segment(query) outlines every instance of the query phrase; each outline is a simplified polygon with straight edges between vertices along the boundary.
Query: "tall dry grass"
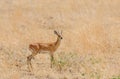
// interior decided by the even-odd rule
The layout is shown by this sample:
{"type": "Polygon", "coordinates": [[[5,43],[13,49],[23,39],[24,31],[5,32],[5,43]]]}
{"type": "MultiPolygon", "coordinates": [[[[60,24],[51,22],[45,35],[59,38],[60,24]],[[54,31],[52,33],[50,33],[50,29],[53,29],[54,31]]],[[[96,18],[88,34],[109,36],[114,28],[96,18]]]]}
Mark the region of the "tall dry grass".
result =
{"type": "Polygon", "coordinates": [[[59,0],[32,0],[34,1],[24,0],[0,0],[0,70],[1,74],[0,75],[0,79],[119,79],[120,73],[120,64],[119,59],[120,53],[119,55],[120,49],[120,16],[119,18],[120,11],[119,6],[120,1],[118,0],[113,1],[107,0],[106,1],[102,0],[94,1],[96,0],[63,0],[65,1],[59,0]],[[63,39],[59,48],[55,53],[54,68],[50,69],[50,58],[48,54],[40,54],[35,57],[35,60],[31,60],[34,68],[34,72],[32,73],[27,72],[26,57],[32,53],[28,49],[28,44],[36,42],[40,42],[44,43],[56,41],[56,37],[53,32],[54,29],[59,30],[63,30],[63,39]]]}

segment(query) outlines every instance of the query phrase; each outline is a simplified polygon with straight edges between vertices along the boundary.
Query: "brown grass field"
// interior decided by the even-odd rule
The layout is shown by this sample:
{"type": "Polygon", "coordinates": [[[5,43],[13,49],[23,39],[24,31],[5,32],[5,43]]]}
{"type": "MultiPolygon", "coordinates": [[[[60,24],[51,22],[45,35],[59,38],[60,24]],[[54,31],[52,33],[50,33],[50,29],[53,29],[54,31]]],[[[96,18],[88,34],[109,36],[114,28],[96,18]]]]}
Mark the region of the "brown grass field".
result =
{"type": "Polygon", "coordinates": [[[0,0],[0,79],[120,79],[120,0],[0,0]],[[31,54],[31,53],[28,49],[29,44],[38,42],[43,43],[48,43],[56,41],[56,35],[52,32],[55,30],[63,31],[63,39],[59,47],[54,56],[55,60],[53,68],[50,68],[50,58],[49,54],[38,54],[32,62],[33,66],[33,72],[28,72],[26,62],[27,56],[31,54]]]}

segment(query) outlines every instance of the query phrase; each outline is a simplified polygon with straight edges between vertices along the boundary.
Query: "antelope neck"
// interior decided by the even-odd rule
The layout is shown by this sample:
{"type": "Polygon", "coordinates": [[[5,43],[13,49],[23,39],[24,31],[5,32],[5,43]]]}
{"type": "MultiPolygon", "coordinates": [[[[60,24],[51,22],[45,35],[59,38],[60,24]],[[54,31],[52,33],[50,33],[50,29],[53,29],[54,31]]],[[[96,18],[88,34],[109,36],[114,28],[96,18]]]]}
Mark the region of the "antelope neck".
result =
{"type": "Polygon", "coordinates": [[[57,42],[56,40],[55,45],[57,48],[60,44],[61,40],[58,36],[57,38],[57,42]]]}

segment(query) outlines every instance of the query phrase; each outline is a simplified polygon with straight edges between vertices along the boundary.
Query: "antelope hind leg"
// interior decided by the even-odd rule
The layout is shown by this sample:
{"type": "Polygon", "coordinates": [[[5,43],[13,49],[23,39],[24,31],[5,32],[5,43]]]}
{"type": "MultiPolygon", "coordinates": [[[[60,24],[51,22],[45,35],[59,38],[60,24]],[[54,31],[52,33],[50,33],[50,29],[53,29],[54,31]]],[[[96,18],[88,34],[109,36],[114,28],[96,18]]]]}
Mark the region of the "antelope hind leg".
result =
{"type": "Polygon", "coordinates": [[[30,66],[30,61],[28,59],[27,64],[27,65],[29,72],[31,71],[30,66]]]}
{"type": "Polygon", "coordinates": [[[27,57],[27,60],[28,70],[31,71],[32,67],[31,61],[32,57],[32,55],[31,55],[27,57]]]}

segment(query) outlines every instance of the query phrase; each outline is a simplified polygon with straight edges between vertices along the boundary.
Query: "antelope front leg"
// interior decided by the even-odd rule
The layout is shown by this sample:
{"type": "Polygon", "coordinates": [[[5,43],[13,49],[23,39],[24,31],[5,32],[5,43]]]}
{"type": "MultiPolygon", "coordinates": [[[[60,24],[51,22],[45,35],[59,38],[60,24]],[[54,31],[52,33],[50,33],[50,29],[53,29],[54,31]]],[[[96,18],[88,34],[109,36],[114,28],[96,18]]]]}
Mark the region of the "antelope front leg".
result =
{"type": "Polygon", "coordinates": [[[54,57],[52,53],[51,55],[51,68],[52,68],[54,61],[54,57]]]}

